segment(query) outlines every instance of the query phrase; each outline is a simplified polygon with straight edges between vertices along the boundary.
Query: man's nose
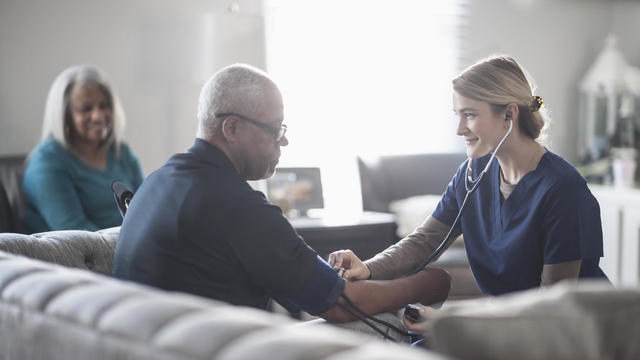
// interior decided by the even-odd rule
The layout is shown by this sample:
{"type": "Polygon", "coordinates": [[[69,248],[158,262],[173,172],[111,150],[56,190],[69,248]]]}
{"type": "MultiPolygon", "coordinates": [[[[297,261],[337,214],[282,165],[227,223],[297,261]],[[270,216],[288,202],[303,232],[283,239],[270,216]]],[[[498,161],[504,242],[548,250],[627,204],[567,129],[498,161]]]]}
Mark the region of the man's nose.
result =
{"type": "Polygon", "coordinates": [[[281,147],[286,146],[290,143],[289,142],[287,138],[285,134],[280,141],[279,140],[278,145],[281,147]]]}

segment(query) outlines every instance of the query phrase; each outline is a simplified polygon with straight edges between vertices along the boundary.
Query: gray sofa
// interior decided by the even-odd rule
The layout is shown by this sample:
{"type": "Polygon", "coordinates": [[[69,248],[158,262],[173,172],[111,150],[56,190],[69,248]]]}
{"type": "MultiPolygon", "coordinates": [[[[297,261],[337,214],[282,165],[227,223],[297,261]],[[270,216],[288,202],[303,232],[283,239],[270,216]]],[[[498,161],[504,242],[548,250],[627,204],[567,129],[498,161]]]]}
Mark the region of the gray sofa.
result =
{"type": "Polygon", "coordinates": [[[389,343],[322,324],[306,324],[284,316],[180,293],[168,292],[109,278],[118,227],[97,232],[73,231],[57,231],[32,235],[0,233],[0,358],[5,359],[338,359],[443,359],[439,355],[407,346],[389,343]]]}
{"type": "Polygon", "coordinates": [[[336,360],[385,359],[639,359],[640,352],[640,287],[618,288],[599,283],[564,283],[542,290],[536,289],[500,297],[448,302],[432,316],[431,339],[432,351],[389,343],[326,325],[299,322],[288,317],[175,292],[168,292],[110,278],[113,254],[119,228],[96,232],[74,231],[57,231],[32,235],[0,233],[0,359],[332,359],[336,360]]]}
{"type": "Polygon", "coordinates": [[[13,254],[21,255],[31,258],[68,267],[88,270],[102,275],[111,276],[115,248],[119,233],[119,226],[95,232],[73,230],[45,232],[29,235],[13,233],[0,233],[0,251],[13,254]]]}

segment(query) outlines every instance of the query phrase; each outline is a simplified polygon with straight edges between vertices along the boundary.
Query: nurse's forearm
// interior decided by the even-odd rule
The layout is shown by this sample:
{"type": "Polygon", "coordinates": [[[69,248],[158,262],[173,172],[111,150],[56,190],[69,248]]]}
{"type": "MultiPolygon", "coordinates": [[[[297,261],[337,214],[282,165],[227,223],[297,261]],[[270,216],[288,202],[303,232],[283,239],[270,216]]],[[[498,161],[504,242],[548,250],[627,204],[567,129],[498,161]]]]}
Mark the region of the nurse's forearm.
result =
{"type": "MultiPolygon", "coordinates": [[[[373,258],[365,261],[371,272],[371,279],[391,279],[403,276],[415,269],[422,262],[427,259],[440,244],[448,232],[451,227],[430,216],[417,229],[397,243],[391,246],[373,258]]],[[[459,231],[453,234],[454,238],[460,235],[459,231]]]]}
{"type": "Polygon", "coordinates": [[[581,266],[581,260],[576,260],[567,262],[552,264],[544,264],[542,273],[541,278],[541,286],[548,286],[558,282],[562,280],[569,279],[577,279],[579,275],[581,266]]]}

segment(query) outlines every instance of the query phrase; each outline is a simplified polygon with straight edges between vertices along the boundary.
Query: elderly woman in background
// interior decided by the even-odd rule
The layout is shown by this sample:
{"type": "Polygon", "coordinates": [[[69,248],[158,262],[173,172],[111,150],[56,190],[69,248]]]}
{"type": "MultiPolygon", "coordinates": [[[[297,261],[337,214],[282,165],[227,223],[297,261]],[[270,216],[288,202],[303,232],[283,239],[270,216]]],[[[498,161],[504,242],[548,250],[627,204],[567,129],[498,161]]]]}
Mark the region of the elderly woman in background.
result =
{"type": "Polygon", "coordinates": [[[24,190],[28,204],[25,221],[28,231],[35,232],[68,229],[96,230],[120,225],[122,220],[109,185],[115,180],[120,180],[135,191],[143,181],[143,174],[138,159],[122,140],[125,122],[124,112],[117,96],[102,73],[95,67],[81,65],[65,69],[53,82],[46,101],[41,143],[37,146],[29,157],[24,176],[24,190]]]}

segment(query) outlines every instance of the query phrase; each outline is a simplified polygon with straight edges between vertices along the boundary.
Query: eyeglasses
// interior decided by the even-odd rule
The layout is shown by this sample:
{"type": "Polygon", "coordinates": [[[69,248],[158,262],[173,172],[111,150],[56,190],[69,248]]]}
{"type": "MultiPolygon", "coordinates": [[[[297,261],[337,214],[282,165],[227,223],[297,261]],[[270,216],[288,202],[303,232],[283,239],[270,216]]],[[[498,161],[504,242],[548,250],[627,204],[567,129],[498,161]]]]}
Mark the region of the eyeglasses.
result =
{"type": "Polygon", "coordinates": [[[256,126],[268,132],[274,136],[276,142],[280,142],[283,138],[287,130],[287,126],[283,124],[278,128],[274,127],[239,114],[231,112],[227,113],[222,113],[214,115],[217,118],[225,118],[231,116],[235,116],[256,126]]]}

